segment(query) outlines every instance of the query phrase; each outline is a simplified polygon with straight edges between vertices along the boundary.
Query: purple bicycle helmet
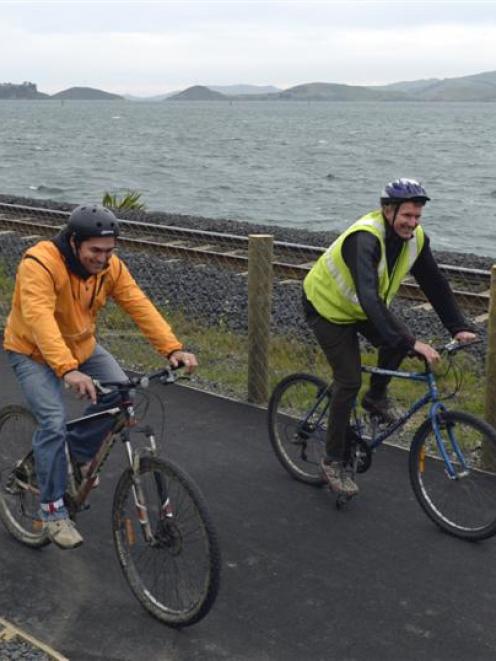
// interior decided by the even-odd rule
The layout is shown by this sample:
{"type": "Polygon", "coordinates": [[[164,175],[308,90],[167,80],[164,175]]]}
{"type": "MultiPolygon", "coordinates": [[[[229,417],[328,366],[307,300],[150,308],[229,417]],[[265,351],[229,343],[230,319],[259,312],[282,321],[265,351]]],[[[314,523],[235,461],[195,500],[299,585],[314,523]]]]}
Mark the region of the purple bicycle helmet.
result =
{"type": "Polygon", "coordinates": [[[387,184],[381,194],[380,200],[382,204],[400,204],[409,201],[416,202],[420,204],[424,204],[430,200],[423,185],[416,180],[405,178],[399,178],[387,184]]]}
{"type": "Polygon", "coordinates": [[[96,204],[83,204],[74,209],[68,219],[67,226],[71,234],[75,236],[76,240],[80,242],[93,237],[117,237],[119,234],[119,223],[113,212],[109,209],[103,206],[96,204]]]}

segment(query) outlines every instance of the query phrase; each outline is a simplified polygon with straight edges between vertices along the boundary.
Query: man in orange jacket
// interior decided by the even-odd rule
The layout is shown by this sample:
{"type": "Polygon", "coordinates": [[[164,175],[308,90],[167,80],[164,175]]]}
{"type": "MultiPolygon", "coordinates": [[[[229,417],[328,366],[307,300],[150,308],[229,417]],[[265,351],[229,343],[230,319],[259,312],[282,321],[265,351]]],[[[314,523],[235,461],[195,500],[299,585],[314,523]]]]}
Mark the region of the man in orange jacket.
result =
{"type": "Polygon", "coordinates": [[[69,443],[72,453],[83,466],[94,456],[107,429],[102,426],[66,433],[63,394],[64,385],[92,402],[87,412],[95,412],[108,406],[111,396],[97,404],[93,379],[104,381],[126,381],[127,377],[113,356],[97,343],[95,336],[97,314],[110,296],[128,313],[157,350],[175,367],[182,363],[190,373],[198,365],[194,354],[185,351],[168,324],[135,282],[124,263],[114,254],[119,228],[115,215],[107,208],[97,205],[80,205],[70,214],[67,227],[51,241],[42,241],[26,251],[18,268],[12,306],[5,329],[4,347],[24,393],[39,425],[33,437],[33,447],[40,493],[41,513],[49,538],[61,548],[73,548],[80,545],[83,539],[70,519],[63,500],[66,477],[65,441],[69,443]]]}

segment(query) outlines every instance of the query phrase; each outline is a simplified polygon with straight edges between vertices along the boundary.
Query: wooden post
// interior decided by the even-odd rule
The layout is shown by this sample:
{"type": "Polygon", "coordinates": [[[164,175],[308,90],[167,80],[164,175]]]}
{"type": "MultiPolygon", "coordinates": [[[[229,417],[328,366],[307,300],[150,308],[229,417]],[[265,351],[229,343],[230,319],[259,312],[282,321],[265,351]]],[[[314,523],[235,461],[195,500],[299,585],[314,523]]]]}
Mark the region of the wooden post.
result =
{"type": "Polygon", "coordinates": [[[485,411],[485,419],[494,427],[496,427],[496,265],[493,265],[491,272],[491,280],[488,328],[488,342],[486,360],[486,376],[485,411]]]}
{"type": "Polygon", "coordinates": [[[272,297],[273,268],[272,264],[273,248],[273,237],[269,235],[249,235],[248,295],[248,401],[259,404],[266,403],[268,396],[269,353],[270,341],[270,328],[272,297]]]}

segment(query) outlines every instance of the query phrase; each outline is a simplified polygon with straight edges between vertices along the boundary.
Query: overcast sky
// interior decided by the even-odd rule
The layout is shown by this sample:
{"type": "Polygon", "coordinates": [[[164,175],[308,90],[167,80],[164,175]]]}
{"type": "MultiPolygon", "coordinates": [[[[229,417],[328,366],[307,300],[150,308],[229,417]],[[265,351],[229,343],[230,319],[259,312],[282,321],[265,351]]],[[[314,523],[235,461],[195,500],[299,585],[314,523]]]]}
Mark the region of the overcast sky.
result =
{"type": "Polygon", "coordinates": [[[199,0],[126,2],[115,0],[8,1],[0,0],[0,82],[36,82],[40,91],[54,93],[71,86],[90,86],[121,94],[152,95],[185,88],[193,84],[227,85],[241,83],[287,87],[306,82],[333,82],[355,84],[377,84],[434,77],[453,77],[496,70],[496,2],[418,2],[414,0],[325,2],[308,0],[283,2],[230,0],[222,2],[199,0]]]}

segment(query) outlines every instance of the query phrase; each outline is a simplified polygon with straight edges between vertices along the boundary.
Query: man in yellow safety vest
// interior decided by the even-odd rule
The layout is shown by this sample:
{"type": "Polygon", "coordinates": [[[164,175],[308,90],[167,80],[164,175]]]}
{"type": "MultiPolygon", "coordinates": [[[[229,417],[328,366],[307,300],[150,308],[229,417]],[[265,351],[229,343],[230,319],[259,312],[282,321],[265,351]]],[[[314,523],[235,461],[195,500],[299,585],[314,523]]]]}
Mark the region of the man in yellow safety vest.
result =
{"type": "MultiPolygon", "coordinates": [[[[304,281],[303,305],[306,318],[333,371],[333,380],[325,456],[321,466],[325,478],[334,492],[352,496],[359,491],[347,467],[349,440],[346,433],[353,403],[361,386],[361,365],[358,333],[379,348],[379,367],[395,370],[409,351],[415,352],[431,363],[439,360],[439,354],[433,347],[415,338],[404,324],[390,313],[389,306],[404,277],[411,272],[445,326],[454,338],[462,342],[474,339],[475,335],[457,305],[448,282],[440,271],[431,252],[429,239],[420,224],[423,208],[429,198],[423,186],[415,180],[402,178],[388,183],[381,194],[381,208],[362,217],[341,234],[315,264],[304,281]]],[[[362,407],[389,422],[395,417],[387,394],[387,388],[390,378],[380,375],[372,375],[369,389],[362,401],[362,407]]]]}

